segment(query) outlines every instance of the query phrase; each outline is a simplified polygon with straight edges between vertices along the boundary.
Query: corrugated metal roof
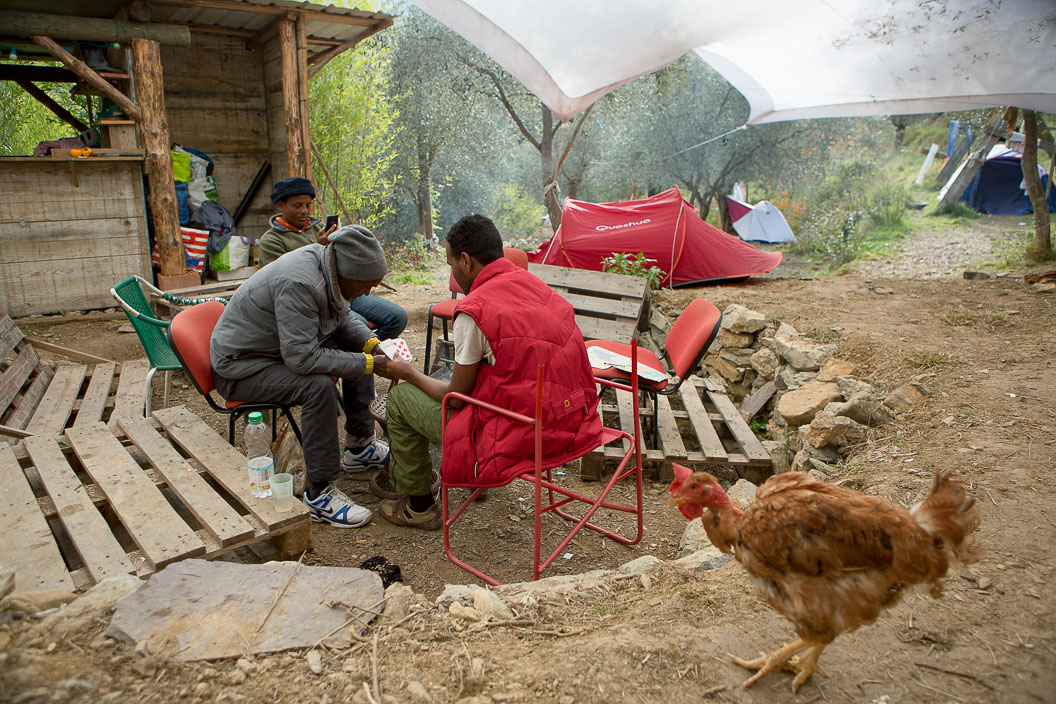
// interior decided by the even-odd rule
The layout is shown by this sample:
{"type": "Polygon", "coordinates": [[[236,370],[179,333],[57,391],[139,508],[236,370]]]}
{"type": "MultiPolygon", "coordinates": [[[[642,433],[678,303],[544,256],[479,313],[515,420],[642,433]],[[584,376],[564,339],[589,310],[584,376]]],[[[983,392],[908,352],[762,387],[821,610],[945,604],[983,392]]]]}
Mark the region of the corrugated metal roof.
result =
{"type": "MultiPolygon", "coordinates": [[[[185,24],[195,27],[244,33],[248,36],[266,30],[275,19],[289,12],[303,13],[307,21],[306,31],[311,48],[315,51],[377,31],[378,27],[391,24],[392,15],[364,11],[357,9],[286,0],[152,0],[151,5],[154,22],[185,24]]],[[[112,18],[130,0],[94,0],[87,2],[80,0],[1,0],[5,9],[79,16],[112,18]]]]}

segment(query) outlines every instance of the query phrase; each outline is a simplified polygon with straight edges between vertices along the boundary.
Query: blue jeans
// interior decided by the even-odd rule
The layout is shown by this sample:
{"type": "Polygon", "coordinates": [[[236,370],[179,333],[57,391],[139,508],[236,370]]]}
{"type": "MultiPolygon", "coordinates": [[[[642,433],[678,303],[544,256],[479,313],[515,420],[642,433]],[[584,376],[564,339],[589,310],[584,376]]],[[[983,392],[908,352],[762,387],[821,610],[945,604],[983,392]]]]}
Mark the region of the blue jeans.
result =
{"type": "Polygon", "coordinates": [[[377,325],[376,334],[379,339],[383,340],[397,337],[405,330],[407,322],[407,314],[400,306],[385,299],[374,295],[365,295],[354,299],[350,304],[350,310],[365,324],[369,321],[377,325]]]}

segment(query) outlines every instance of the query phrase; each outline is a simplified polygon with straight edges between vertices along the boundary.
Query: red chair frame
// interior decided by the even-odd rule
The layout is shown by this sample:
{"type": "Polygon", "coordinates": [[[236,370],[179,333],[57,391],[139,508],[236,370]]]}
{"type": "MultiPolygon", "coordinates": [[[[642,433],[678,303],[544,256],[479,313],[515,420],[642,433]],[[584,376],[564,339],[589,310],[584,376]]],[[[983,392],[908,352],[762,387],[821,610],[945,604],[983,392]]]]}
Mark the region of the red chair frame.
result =
{"type": "MultiPolygon", "coordinates": [[[[540,576],[583,528],[588,528],[625,545],[636,545],[643,536],[643,489],[639,414],[637,373],[627,386],[598,378],[596,383],[632,391],[634,416],[636,420],[634,436],[620,430],[604,428],[601,446],[619,440],[629,440],[629,448],[603,489],[594,497],[554,484],[550,469],[542,469],[543,426],[536,420],[542,418],[542,397],[544,365],[539,363],[535,397],[535,417],[530,417],[454,392],[446,394],[442,403],[442,434],[446,427],[448,401],[457,398],[466,403],[479,406],[534,427],[534,468],[514,477],[534,484],[534,530],[532,580],[538,580],[540,576]],[[572,528],[545,560],[541,560],[542,516],[549,511],[573,523],[572,528]],[[636,514],[636,528],[635,537],[624,537],[589,521],[599,509],[636,514]],[[615,485],[633,475],[636,483],[636,506],[629,506],[609,502],[605,500],[615,485]],[[561,508],[573,502],[586,503],[589,507],[581,518],[571,514],[561,508]],[[547,491],[547,504],[542,504],[543,488],[547,491]],[[626,468],[633,456],[634,468],[626,468]],[[555,501],[555,494],[563,497],[555,501]]],[[[480,495],[484,488],[476,488],[454,512],[450,513],[449,486],[442,482],[441,495],[443,523],[442,528],[445,554],[452,562],[488,583],[498,587],[499,581],[456,557],[453,553],[450,542],[450,528],[480,495]]],[[[632,368],[637,370],[637,340],[632,342],[632,368]]],[[[584,449],[581,458],[597,446],[584,449]]]]}
{"type": "MultiPolygon", "coordinates": [[[[234,433],[236,420],[240,416],[253,411],[280,410],[287,418],[298,442],[302,442],[301,433],[291,411],[292,405],[262,402],[224,401],[225,405],[221,406],[214,400],[211,393],[215,388],[209,356],[209,341],[213,330],[224,309],[224,304],[216,301],[207,301],[180,311],[174,316],[167,330],[170,345],[193,384],[215,411],[226,415],[228,422],[228,439],[230,444],[235,445],[234,433]]],[[[271,440],[275,440],[276,430],[273,416],[271,440]]]]}

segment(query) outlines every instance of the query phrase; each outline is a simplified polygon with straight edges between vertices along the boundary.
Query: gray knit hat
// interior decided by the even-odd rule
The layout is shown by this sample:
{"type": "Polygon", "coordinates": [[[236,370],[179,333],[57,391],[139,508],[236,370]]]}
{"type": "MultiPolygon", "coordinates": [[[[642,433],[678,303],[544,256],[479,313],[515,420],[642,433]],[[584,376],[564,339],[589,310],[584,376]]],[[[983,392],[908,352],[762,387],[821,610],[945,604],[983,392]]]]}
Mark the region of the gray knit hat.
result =
{"type": "Polygon", "coordinates": [[[359,281],[373,281],[382,279],[388,271],[385,255],[380,243],[370,230],[360,225],[348,225],[330,235],[328,248],[335,260],[337,273],[341,278],[359,281]]]}

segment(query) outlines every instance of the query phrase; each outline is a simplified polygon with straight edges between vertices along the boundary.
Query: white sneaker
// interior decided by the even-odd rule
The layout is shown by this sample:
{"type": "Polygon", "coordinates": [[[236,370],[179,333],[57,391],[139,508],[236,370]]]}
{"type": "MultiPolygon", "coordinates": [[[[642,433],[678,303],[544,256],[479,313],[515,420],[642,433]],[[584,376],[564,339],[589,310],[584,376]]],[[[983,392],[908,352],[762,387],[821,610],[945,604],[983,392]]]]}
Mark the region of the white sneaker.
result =
{"type": "Polygon", "coordinates": [[[345,448],[343,458],[343,471],[354,473],[380,469],[386,465],[389,459],[390,451],[389,445],[382,440],[375,438],[367,448],[358,454],[354,454],[349,448],[345,448]]]}
{"type": "Polygon", "coordinates": [[[355,503],[331,483],[326,490],[313,500],[309,500],[306,490],[302,500],[304,504],[309,510],[312,521],[325,522],[338,527],[348,528],[366,525],[372,519],[372,512],[368,509],[355,503]]]}

